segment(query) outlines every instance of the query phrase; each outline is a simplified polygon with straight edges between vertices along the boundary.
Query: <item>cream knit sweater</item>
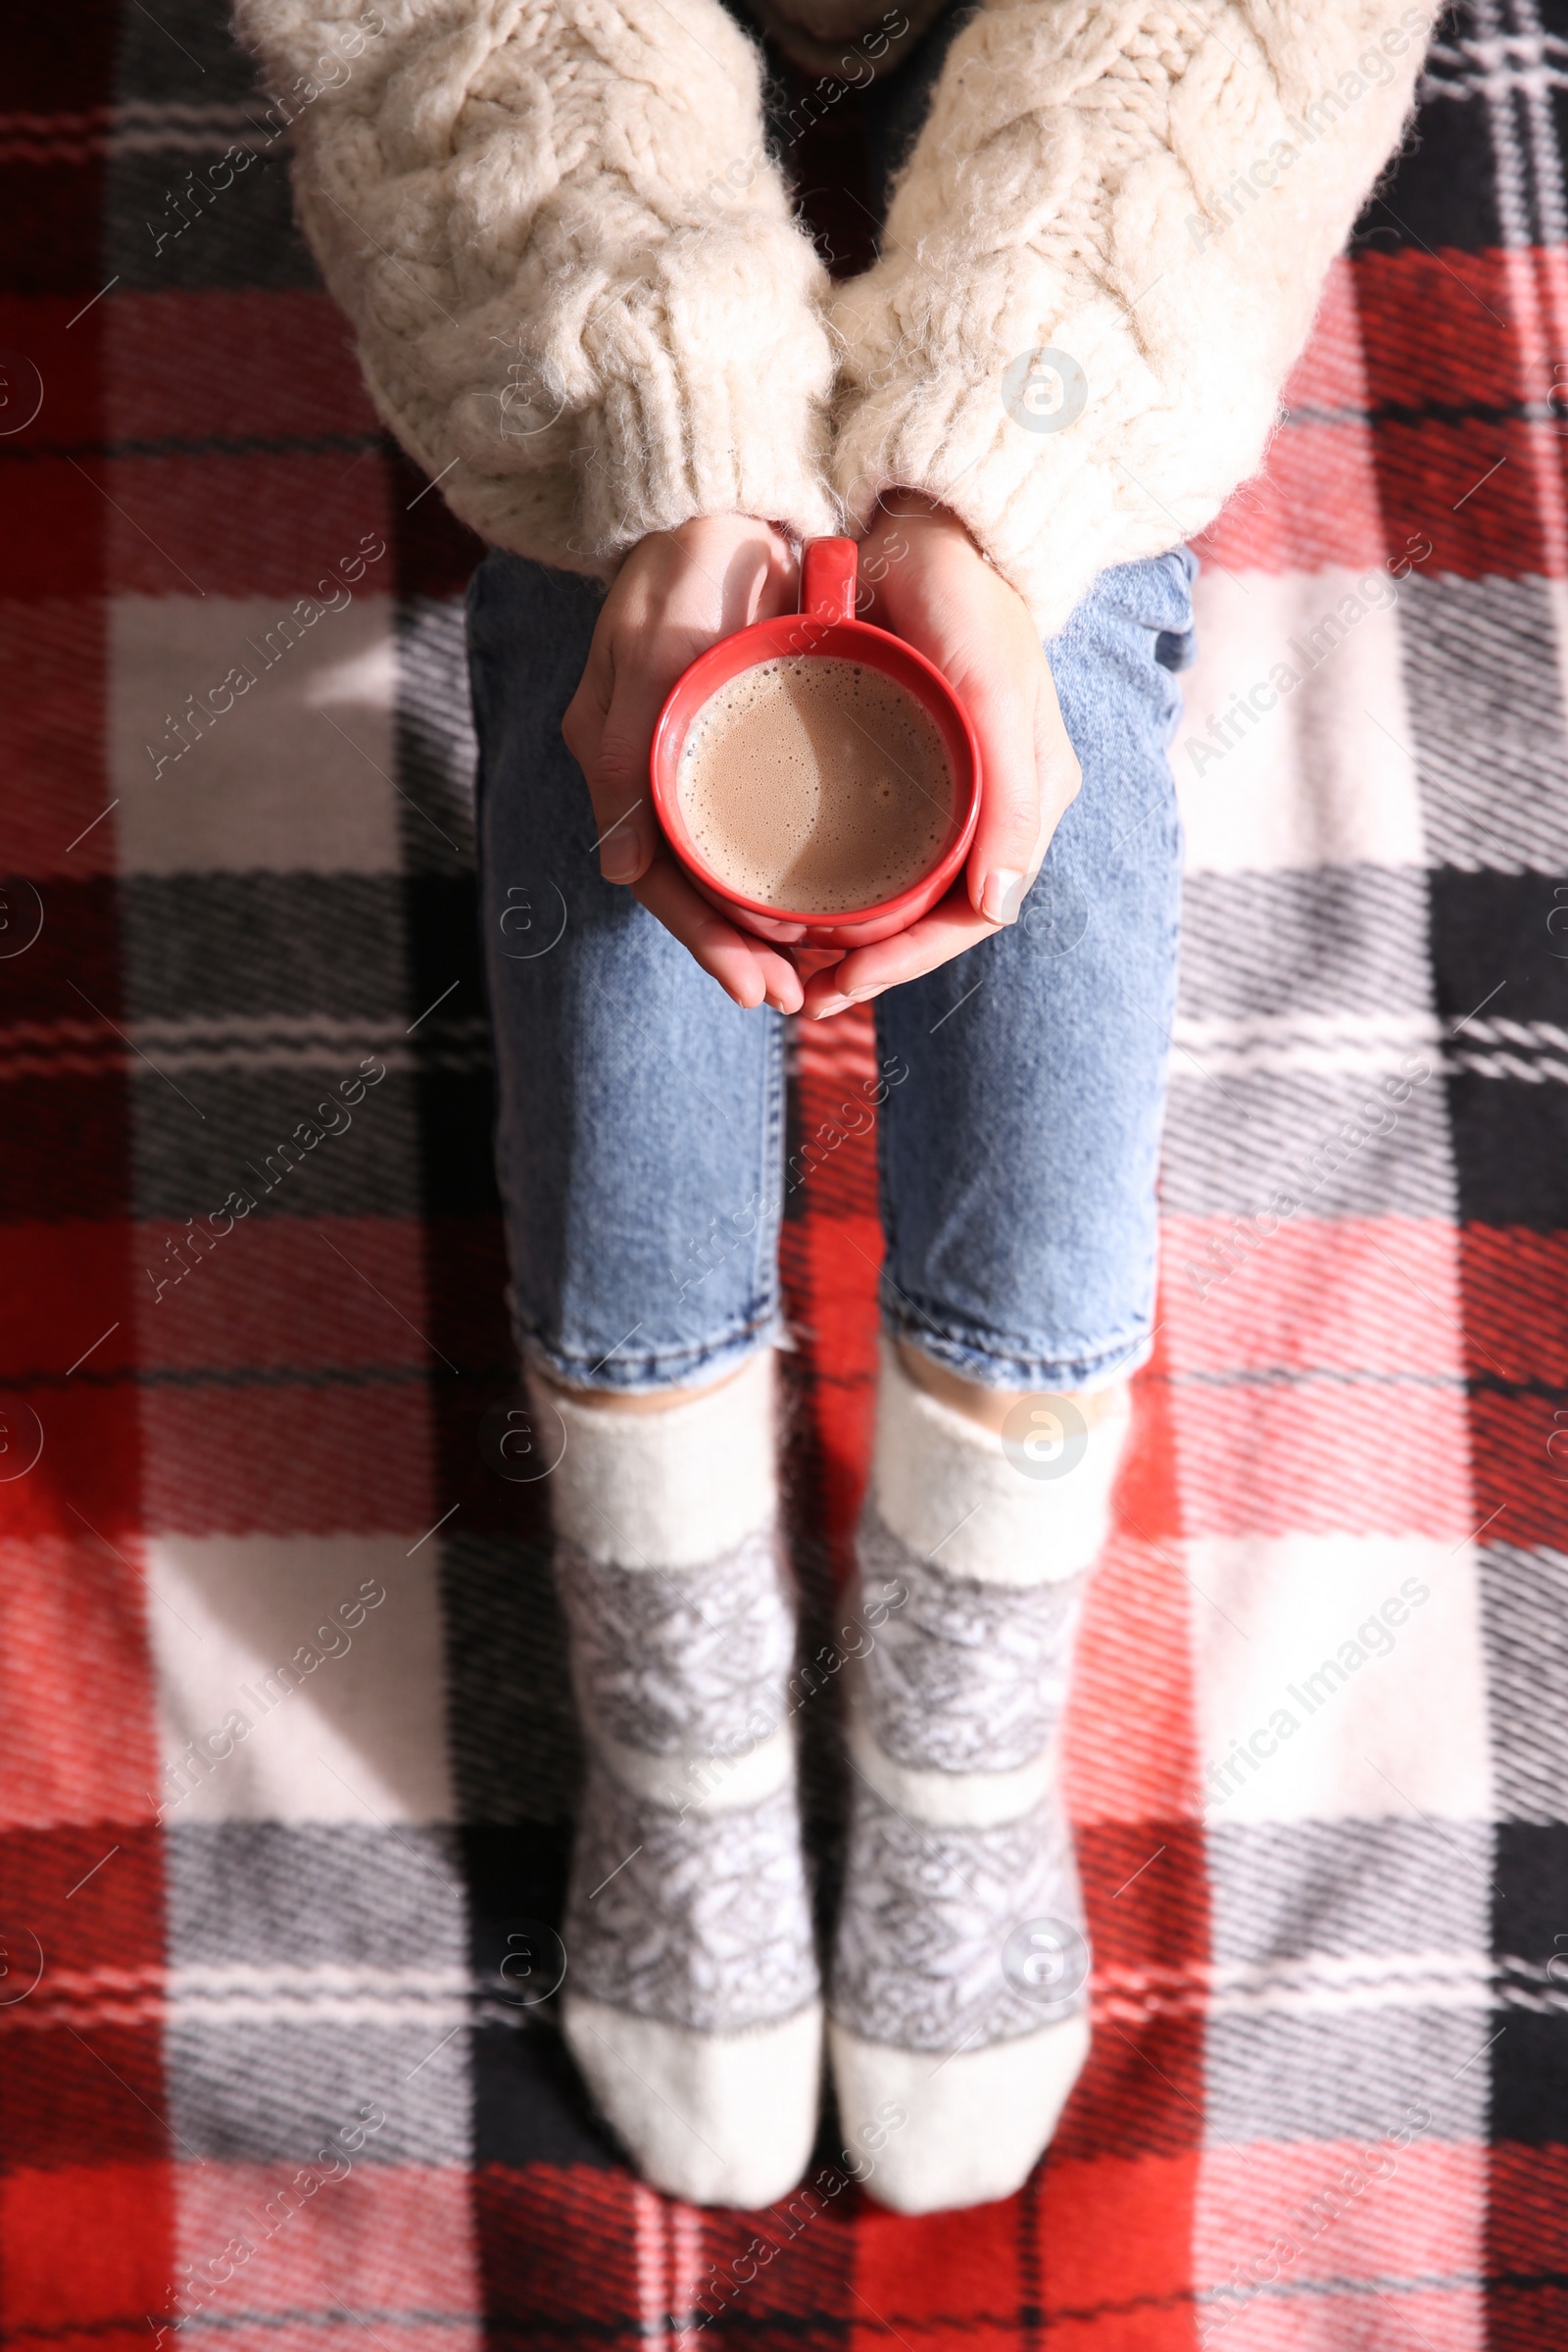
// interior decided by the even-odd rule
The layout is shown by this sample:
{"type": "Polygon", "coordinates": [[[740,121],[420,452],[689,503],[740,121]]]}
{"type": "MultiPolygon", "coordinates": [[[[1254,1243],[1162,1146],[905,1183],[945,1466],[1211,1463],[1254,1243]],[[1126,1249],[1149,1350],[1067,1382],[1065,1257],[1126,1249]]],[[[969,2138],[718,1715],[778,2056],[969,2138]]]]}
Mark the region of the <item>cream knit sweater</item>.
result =
{"type": "Polygon", "coordinates": [[[294,125],[298,208],[329,287],[356,326],[364,370],[381,416],[462,516],[490,542],[567,568],[608,575],[640,536],[709,512],[754,512],[807,535],[865,523],[884,490],[922,488],[955,510],[1051,634],[1102,565],[1162,551],[1200,528],[1262,460],[1284,375],[1307,333],[1325,272],[1405,120],[1433,0],[993,0],[951,47],[928,121],[895,197],[878,266],[833,294],[762,144],[759,50],[712,0],[237,0],[237,26],[294,125]]]}

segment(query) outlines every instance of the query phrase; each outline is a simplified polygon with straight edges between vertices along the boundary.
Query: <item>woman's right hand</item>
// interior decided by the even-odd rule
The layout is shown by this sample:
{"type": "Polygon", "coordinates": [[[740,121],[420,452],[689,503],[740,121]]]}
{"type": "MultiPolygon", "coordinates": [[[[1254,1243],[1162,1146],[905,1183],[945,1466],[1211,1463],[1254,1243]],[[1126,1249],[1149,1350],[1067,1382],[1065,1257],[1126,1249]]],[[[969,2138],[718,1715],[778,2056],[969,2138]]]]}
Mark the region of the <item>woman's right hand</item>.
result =
{"type": "Polygon", "coordinates": [[[790,958],[727,922],[689,882],[662,838],[650,798],[650,751],[660,710],[682,671],[713,643],[754,622],[797,610],[798,561],[787,539],[766,522],[743,515],[715,515],[642,540],[627,556],[605,599],[583,675],[563,721],[563,737],[586,777],[595,811],[601,871],[608,882],[628,886],[739,1005],[753,1009],[765,1002],[784,1013],[796,1012],[803,1004],[803,982],[790,958]]]}

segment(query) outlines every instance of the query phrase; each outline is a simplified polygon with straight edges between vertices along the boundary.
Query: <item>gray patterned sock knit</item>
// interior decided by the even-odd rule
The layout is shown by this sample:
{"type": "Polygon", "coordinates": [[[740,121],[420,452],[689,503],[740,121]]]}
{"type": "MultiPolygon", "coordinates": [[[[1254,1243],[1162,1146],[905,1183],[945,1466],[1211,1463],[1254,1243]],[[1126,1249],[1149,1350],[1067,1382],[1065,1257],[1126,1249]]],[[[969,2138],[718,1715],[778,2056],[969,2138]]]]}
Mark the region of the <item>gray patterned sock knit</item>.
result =
{"type": "Polygon", "coordinates": [[[1070,1833],[1057,1785],[1058,1729],[1083,1588],[1108,1528],[1109,1495],[1127,1420],[1112,1413],[1054,1458],[1067,1465],[1057,1476],[919,1390],[885,1348],[872,1481],[858,1536],[860,1586],[870,1603],[902,1585],[908,1597],[888,1614],[851,1683],[847,1732],[853,1794],[844,1894],[835,1947],[828,2038],[847,2144],[893,2100],[909,2120],[886,2140],[866,2187],[878,2200],[909,2214],[967,2205],[1013,2193],[1044,2150],[1088,2049],[1088,1943],[1070,1833]]]}
{"type": "Polygon", "coordinates": [[[565,1914],[564,2034],[596,2097],[644,2175],[657,2185],[691,2201],[757,2207],[786,2194],[804,2172],[815,2132],[820,2082],[821,2007],[800,1834],[787,1689],[795,1648],[795,1610],[776,1530],[772,1356],[769,1350],[712,1393],[664,1411],[633,1415],[550,1395],[566,1425],[566,1448],[553,1477],[557,1582],[570,1629],[573,1688],[590,1753],[565,1914]]]}

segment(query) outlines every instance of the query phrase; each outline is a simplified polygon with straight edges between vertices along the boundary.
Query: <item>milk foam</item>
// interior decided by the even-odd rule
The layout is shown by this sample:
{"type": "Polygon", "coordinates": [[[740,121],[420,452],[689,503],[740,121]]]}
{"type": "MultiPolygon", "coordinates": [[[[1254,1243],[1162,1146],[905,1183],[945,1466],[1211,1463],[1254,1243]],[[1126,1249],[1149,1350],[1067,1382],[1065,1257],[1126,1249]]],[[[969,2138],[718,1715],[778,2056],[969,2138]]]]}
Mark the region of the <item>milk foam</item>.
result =
{"type": "Polygon", "coordinates": [[[939,860],[956,826],[955,782],[940,730],[921,705],[896,681],[870,666],[823,655],[774,659],[739,673],[705,703],[688,731],[677,769],[678,802],[698,854],[726,888],[781,910],[805,913],[846,912],[877,905],[908,889],[939,860]]]}

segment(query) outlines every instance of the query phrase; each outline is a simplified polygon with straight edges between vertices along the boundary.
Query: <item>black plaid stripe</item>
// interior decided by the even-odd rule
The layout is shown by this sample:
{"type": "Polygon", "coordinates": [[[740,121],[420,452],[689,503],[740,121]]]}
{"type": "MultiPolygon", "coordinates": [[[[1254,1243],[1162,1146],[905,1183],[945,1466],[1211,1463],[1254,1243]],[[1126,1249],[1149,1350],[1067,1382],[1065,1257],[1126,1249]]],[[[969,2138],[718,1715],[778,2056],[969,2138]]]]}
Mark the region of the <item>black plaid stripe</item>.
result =
{"type": "Polygon", "coordinates": [[[123,288],[142,291],[309,287],[318,283],[314,266],[294,225],[286,113],[269,105],[254,63],[237,50],[228,31],[226,11],[208,0],[170,0],[155,15],[128,6],[118,11],[114,57],[113,111],[97,131],[107,154],[107,274],[118,273],[123,288]]]}

